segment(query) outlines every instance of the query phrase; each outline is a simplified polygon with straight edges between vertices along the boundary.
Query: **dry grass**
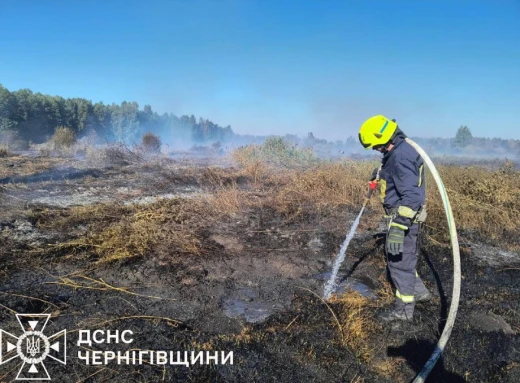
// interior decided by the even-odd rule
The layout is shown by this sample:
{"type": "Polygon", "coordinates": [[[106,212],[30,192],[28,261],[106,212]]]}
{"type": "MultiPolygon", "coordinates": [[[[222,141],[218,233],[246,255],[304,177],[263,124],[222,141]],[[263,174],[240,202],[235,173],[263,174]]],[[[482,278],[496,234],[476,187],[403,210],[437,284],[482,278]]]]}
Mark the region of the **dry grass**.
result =
{"type": "Polygon", "coordinates": [[[254,187],[258,188],[262,186],[269,181],[270,177],[272,173],[269,168],[264,162],[257,160],[248,162],[240,169],[240,174],[248,178],[254,187]]]}
{"type": "Polygon", "coordinates": [[[252,206],[252,202],[248,197],[248,193],[239,189],[237,185],[233,183],[233,185],[220,188],[210,195],[207,198],[208,207],[214,215],[223,216],[233,216],[247,207],[252,206]]]}
{"type": "Polygon", "coordinates": [[[329,302],[334,306],[341,325],[341,330],[343,339],[342,343],[352,351],[362,362],[366,363],[376,372],[380,375],[386,377],[395,377],[401,364],[406,361],[402,358],[383,358],[377,357],[379,350],[370,345],[378,344],[374,340],[383,329],[382,324],[376,320],[373,316],[375,309],[388,304],[393,301],[394,297],[389,284],[386,279],[380,278],[383,286],[377,293],[380,298],[376,301],[363,296],[357,291],[350,290],[338,296],[333,295],[329,302]]]}
{"type": "MultiPolygon", "coordinates": [[[[250,145],[234,152],[233,157],[240,166],[240,171],[252,181],[256,188],[268,191],[267,204],[273,207],[286,216],[293,218],[308,212],[329,212],[343,205],[357,210],[361,205],[368,189],[367,181],[374,167],[378,165],[378,161],[354,161],[348,160],[333,163],[321,161],[307,162],[291,154],[291,150],[281,145],[275,147],[279,150],[266,149],[261,146],[250,145]],[[275,159],[265,160],[269,152],[275,159]],[[282,160],[286,158],[293,158],[292,162],[282,160]]],[[[511,161],[506,161],[497,171],[478,166],[466,167],[451,165],[437,166],[450,200],[457,227],[463,233],[472,235],[474,240],[483,240],[492,244],[499,244],[509,250],[520,251],[520,242],[516,234],[520,212],[520,174],[511,161]]],[[[428,218],[426,223],[429,237],[433,242],[449,244],[449,233],[443,205],[433,177],[427,172],[427,203],[428,218]]],[[[369,203],[374,219],[378,210],[383,215],[377,191],[369,203]]]]}
{"type": "MultiPolygon", "coordinates": [[[[235,215],[253,207],[267,207],[278,212],[288,220],[308,214],[333,214],[341,207],[358,211],[366,195],[368,179],[377,162],[347,160],[333,163],[319,162],[305,168],[285,166],[280,167],[272,162],[264,162],[254,156],[244,156],[244,151],[254,150],[247,147],[237,150],[241,165],[238,169],[207,168],[198,174],[210,188],[210,194],[187,201],[179,199],[159,201],[150,205],[126,206],[116,204],[74,208],[61,213],[46,213],[53,216],[52,226],[66,228],[81,224],[89,224],[89,230],[85,238],[59,245],[71,249],[88,249],[96,254],[101,262],[158,254],[199,254],[204,250],[196,231],[223,217],[235,215]],[[246,179],[246,184],[238,183],[239,178],[246,179]]],[[[447,189],[459,231],[465,234],[470,233],[479,239],[499,243],[504,248],[517,251],[520,247],[518,236],[512,234],[518,229],[517,218],[520,214],[520,180],[517,170],[506,164],[500,170],[490,170],[480,167],[439,166],[438,170],[447,189]]],[[[449,241],[443,205],[431,175],[427,174],[427,201],[428,213],[427,226],[430,241],[448,245],[449,241]]],[[[113,162],[121,161],[125,162],[140,161],[138,156],[124,147],[117,146],[105,149],[113,162]]],[[[383,214],[377,191],[369,203],[370,208],[363,220],[379,218],[383,214]]],[[[294,162],[297,157],[287,154],[294,162]]],[[[45,225],[44,217],[39,224],[45,225]]]]}
{"type": "Polygon", "coordinates": [[[41,226],[49,226],[55,228],[65,228],[80,224],[88,224],[89,228],[87,233],[84,237],[57,245],[60,249],[75,252],[79,250],[87,250],[98,256],[98,262],[102,263],[153,255],[169,257],[185,254],[197,255],[202,253],[202,245],[196,233],[205,223],[209,214],[203,203],[177,199],[163,199],[151,204],[126,206],[115,204],[107,204],[94,206],[73,208],[62,212],[57,216],[54,212],[46,211],[38,213],[35,217],[41,226]]]}
{"type": "Polygon", "coordinates": [[[84,225],[88,227],[86,234],[79,238],[62,242],[50,248],[50,252],[58,248],[61,253],[75,254],[83,253],[96,255],[98,263],[126,260],[139,257],[156,256],[166,259],[183,255],[199,255],[205,252],[200,234],[202,230],[224,216],[231,216],[254,204],[256,199],[253,193],[242,190],[236,184],[236,175],[218,168],[205,169],[203,176],[209,184],[216,189],[210,196],[204,195],[198,198],[188,199],[177,198],[171,199],[162,199],[150,204],[128,205],[113,203],[75,207],[61,210],[55,209],[49,210],[33,211],[32,217],[41,229],[46,229],[67,232],[69,228],[84,225]]]}
{"type": "MultiPolygon", "coordinates": [[[[386,263],[378,267],[381,268],[385,271],[380,274],[378,278],[378,282],[382,286],[375,292],[378,297],[378,306],[388,306],[394,301],[395,297],[394,293],[386,275],[386,267],[386,263]]],[[[385,262],[381,256],[380,258],[382,263],[385,262]]]]}
{"type": "MultiPolygon", "coordinates": [[[[478,238],[494,243],[499,243],[512,250],[520,250],[520,243],[514,234],[518,229],[518,216],[520,216],[520,181],[518,171],[506,173],[500,170],[494,171],[481,168],[463,168],[452,166],[443,166],[438,169],[446,187],[458,229],[468,233],[473,233],[478,238]]],[[[298,215],[310,210],[319,211],[332,211],[343,204],[354,209],[361,207],[367,191],[367,178],[374,166],[373,162],[345,162],[322,164],[304,171],[295,170],[286,172],[273,199],[273,204],[280,212],[292,216],[298,215]]],[[[449,238],[443,204],[433,178],[428,173],[427,182],[427,203],[429,235],[434,240],[441,243],[449,243],[449,238]]],[[[377,191],[369,203],[372,212],[384,212],[379,208],[380,202],[377,191]]]]}
{"type": "Polygon", "coordinates": [[[395,382],[404,382],[404,380],[398,375],[398,371],[402,364],[406,363],[406,359],[399,357],[390,357],[392,358],[387,358],[379,360],[375,360],[371,361],[370,365],[379,375],[387,377],[393,377],[395,382]]]}
{"type": "Polygon", "coordinates": [[[259,333],[254,331],[251,327],[246,325],[242,329],[240,333],[231,335],[223,334],[218,335],[218,339],[224,341],[231,341],[238,347],[250,344],[255,340],[255,337],[258,337],[259,333]]]}
{"type": "MultiPolygon", "coordinates": [[[[498,243],[512,250],[520,250],[520,243],[514,234],[518,229],[518,219],[520,212],[520,184],[519,171],[512,169],[489,170],[481,167],[440,166],[438,170],[446,187],[454,215],[457,228],[485,240],[498,243]]],[[[447,242],[448,238],[447,225],[442,202],[433,179],[428,176],[427,183],[427,196],[428,216],[427,225],[433,229],[435,239],[440,242],[447,242]]]]}
{"type": "MultiPolygon", "coordinates": [[[[206,185],[210,185],[210,195],[192,199],[164,199],[148,205],[130,205],[110,204],[40,212],[36,215],[39,225],[64,230],[81,224],[88,225],[87,235],[58,246],[70,252],[85,251],[96,255],[99,263],[153,256],[165,257],[194,256],[204,253],[204,242],[199,232],[223,217],[235,215],[253,207],[269,207],[288,219],[308,213],[329,214],[343,206],[358,211],[366,195],[368,179],[377,162],[357,162],[348,160],[333,163],[315,162],[306,167],[281,165],[248,154],[248,147],[238,151],[239,169],[206,168],[200,173],[206,185]],[[247,180],[245,186],[238,182],[239,177],[247,180]]],[[[519,249],[518,236],[512,234],[518,230],[517,217],[520,213],[520,178],[517,170],[507,165],[497,171],[478,167],[461,167],[445,165],[438,167],[452,205],[458,229],[466,233],[473,233],[480,238],[500,242],[503,248],[519,249]]],[[[394,298],[392,290],[386,280],[386,275],[382,273],[378,279],[383,287],[377,292],[379,299],[375,302],[353,291],[332,298],[329,305],[343,345],[349,348],[362,361],[367,363],[383,376],[394,376],[403,360],[396,358],[381,361],[374,358],[376,351],[369,346],[382,327],[372,317],[375,308],[391,302],[394,298]]],[[[441,200],[431,175],[427,173],[427,195],[429,240],[448,244],[446,220],[441,200]]],[[[68,279],[58,283],[77,289],[84,288],[113,291],[114,286],[107,285],[103,281],[68,279]]],[[[221,340],[233,340],[238,346],[262,340],[263,335],[248,328],[238,335],[221,338],[221,340]]],[[[377,191],[369,203],[371,214],[382,215],[377,191]]],[[[293,331],[298,319],[297,315],[282,328],[293,331]]],[[[116,159],[128,153],[124,150],[114,150],[116,159]]],[[[132,293],[125,289],[123,293],[132,293]]]]}
{"type": "Polygon", "coordinates": [[[110,284],[106,282],[102,279],[97,280],[87,276],[83,275],[74,275],[76,276],[60,277],[56,282],[46,282],[43,284],[51,284],[69,287],[75,290],[82,289],[102,291],[117,292],[141,297],[145,298],[158,299],[164,299],[160,297],[141,294],[132,291],[127,287],[118,287],[110,284]]]}
{"type": "MultiPolygon", "coordinates": [[[[366,195],[367,189],[367,175],[374,167],[374,163],[363,163],[359,164],[349,161],[340,163],[325,163],[303,171],[294,170],[285,173],[285,180],[281,180],[279,189],[273,198],[275,206],[283,213],[291,215],[299,214],[309,209],[320,211],[329,211],[341,206],[360,207],[366,195]]],[[[371,204],[376,205],[376,201],[372,200],[371,204]]]]}
{"type": "Polygon", "coordinates": [[[20,156],[13,156],[9,159],[18,166],[8,167],[0,167],[0,178],[6,177],[27,176],[43,172],[51,169],[59,165],[64,165],[63,159],[53,158],[35,158],[20,156]]]}
{"type": "Polygon", "coordinates": [[[365,362],[369,362],[373,356],[373,349],[371,349],[369,340],[372,335],[381,330],[381,325],[377,321],[372,319],[372,312],[373,302],[355,291],[351,290],[339,296],[333,296],[330,301],[336,308],[341,326],[344,345],[354,352],[357,357],[365,362]]]}

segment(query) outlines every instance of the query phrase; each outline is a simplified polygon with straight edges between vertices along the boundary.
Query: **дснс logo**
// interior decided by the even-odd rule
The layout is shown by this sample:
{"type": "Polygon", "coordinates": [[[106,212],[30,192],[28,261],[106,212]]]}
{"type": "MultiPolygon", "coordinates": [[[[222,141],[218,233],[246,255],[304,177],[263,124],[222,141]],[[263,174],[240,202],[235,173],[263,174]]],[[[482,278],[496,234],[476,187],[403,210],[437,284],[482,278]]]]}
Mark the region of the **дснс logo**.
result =
{"type": "Polygon", "coordinates": [[[3,330],[0,330],[0,365],[4,364],[15,358],[19,357],[23,362],[15,380],[51,380],[43,361],[48,357],[66,365],[66,329],[47,337],[44,333],[45,327],[50,317],[50,314],[16,314],[17,319],[23,331],[22,335],[17,337],[3,330]]]}

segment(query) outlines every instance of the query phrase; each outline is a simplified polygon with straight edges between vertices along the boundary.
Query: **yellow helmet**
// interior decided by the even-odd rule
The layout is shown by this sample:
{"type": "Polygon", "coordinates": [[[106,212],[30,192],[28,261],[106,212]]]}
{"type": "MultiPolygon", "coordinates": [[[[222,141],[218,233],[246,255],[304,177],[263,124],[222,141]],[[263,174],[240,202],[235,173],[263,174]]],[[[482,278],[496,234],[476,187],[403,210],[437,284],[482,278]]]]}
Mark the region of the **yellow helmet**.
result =
{"type": "Polygon", "coordinates": [[[397,128],[397,124],[394,120],[390,120],[382,115],[378,115],[370,118],[363,123],[359,131],[358,137],[361,144],[367,149],[373,148],[376,146],[387,144],[391,139],[397,128]]]}

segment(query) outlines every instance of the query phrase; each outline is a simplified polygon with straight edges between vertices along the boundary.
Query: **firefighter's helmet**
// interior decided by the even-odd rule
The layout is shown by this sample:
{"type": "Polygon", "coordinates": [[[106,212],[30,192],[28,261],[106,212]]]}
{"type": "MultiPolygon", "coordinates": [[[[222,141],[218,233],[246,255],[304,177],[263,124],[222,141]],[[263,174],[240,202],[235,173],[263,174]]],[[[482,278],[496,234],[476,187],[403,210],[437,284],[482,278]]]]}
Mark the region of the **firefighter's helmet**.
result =
{"type": "Polygon", "coordinates": [[[379,146],[386,145],[392,138],[397,128],[397,124],[395,120],[391,120],[381,115],[377,115],[370,118],[363,123],[359,131],[358,137],[361,144],[365,149],[370,149],[379,146]]]}

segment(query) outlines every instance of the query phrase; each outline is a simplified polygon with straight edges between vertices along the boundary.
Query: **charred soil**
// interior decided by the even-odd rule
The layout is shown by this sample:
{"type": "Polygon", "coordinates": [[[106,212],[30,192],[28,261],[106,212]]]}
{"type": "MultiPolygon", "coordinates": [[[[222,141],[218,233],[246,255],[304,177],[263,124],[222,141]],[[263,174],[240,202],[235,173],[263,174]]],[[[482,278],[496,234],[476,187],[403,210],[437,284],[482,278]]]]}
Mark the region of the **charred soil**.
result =
{"type": "MultiPolygon", "coordinates": [[[[451,299],[452,265],[450,248],[437,239],[435,226],[423,229],[418,271],[434,295],[433,301],[418,305],[413,323],[378,324],[374,315],[392,301],[391,287],[387,281],[377,201],[371,203],[348,249],[336,294],[327,302],[322,299],[323,286],[343,240],[360,208],[349,196],[358,192],[333,183],[329,187],[342,189],[344,203],[320,206],[320,191],[316,192],[314,205],[308,188],[260,168],[236,169],[218,159],[195,161],[163,159],[153,162],[89,169],[81,161],[12,157],[2,160],[3,171],[0,189],[0,317],[2,330],[19,333],[14,313],[51,313],[50,330],[67,329],[68,364],[46,363],[52,381],[63,382],[210,382],[410,382],[428,360],[442,331],[451,299]],[[129,364],[85,365],[77,353],[96,350],[117,351],[137,350],[233,352],[233,364],[183,365],[129,364]],[[90,347],[77,345],[79,330],[133,330],[133,344],[94,344],[90,347]],[[27,167],[29,161],[35,172],[23,172],[17,164],[27,167]]],[[[448,346],[427,382],[520,382],[519,329],[520,257],[515,248],[498,248],[488,241],[477,242],[474,231],[461,236],[463,280],[459,312],[448,346]]],[[[0,381],[13,381],[22,362],[17,358],[1,366],[0,381]]]]}

